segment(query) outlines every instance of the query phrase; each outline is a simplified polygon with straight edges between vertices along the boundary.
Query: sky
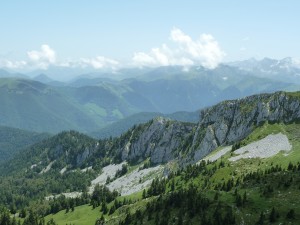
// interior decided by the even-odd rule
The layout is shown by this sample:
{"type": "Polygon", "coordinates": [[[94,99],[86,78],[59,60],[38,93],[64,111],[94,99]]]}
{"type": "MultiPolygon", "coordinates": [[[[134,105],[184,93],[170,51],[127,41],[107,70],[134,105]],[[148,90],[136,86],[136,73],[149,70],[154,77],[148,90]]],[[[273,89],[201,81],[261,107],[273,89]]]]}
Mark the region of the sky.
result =
{"type": "Polygon", "coordinates": [[[97,69],[133,66],[141,67],[146,66],[182,65],[200,65],[210,68],[216,67],[219,63],[247,59],[253,57],[259,59],[266,57],[280,59],[287,57],[300,58],[300,13],[300,0],[253,0],[249,1],[227,0],[212,0],[208,1],[200,0],[129,0],[125,1],[107,0],[55,0],[2,0],[0,10],[0,67],[18,70],[33,69],[46,69],[52,65],[67,67],[92,67],[97,69]]]}

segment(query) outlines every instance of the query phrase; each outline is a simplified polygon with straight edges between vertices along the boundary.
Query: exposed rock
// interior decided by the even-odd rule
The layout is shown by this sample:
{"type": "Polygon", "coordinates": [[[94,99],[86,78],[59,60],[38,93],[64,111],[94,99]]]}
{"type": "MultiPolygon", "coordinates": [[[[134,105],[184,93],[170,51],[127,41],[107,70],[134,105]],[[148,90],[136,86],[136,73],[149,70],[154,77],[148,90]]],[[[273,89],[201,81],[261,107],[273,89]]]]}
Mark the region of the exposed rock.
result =
{"type": "Polygon", "coordinates": [[[266,94],[256,95],[237,100],[227,101],[223,102],[205,110],[201,111],[201,120],[197,128],[197,133],[203,133],[197,136],[198,140],[193,142],[192,153],[194,150],[194,154],[190,154],[190,158],[184,161],[185,163],[196,162],[208,154],[219,146],[233,143],[244,138],[252,132],[255,127],[267,121],[272,122],[282,122],[287,123],[299,120],[300,118],[300,95],[282,92],[278,92],[273,94],[266,94]]]}
{"type": "Polygon", "coordinates": [[[272,122],[281,122],[288,123],[300,119],[300,94],[294,93],[277,92],[273,94],[263,94],[250,96],[242,99],[227,101],[218,104],[212,107],[205,109],[200,112],[200,120],[198,124],[185,123],[171,120],[165,118],[159,117],[143,125],[136,126],[128,132],[124,134],[117,149],[110,150],[119,152],[121,156],[121,160],[140,162],[150,157],[151,163],[155,164],[166,163],[172,160],[178,160],[182,166],[198,161],[220,146],[229,145],[244,138],[252,132],[254,128],[267,121],[272,122]]]}
{"type": "Polygon", "coordinates": [[[108,177],[113,178],[114,178],[115,175],[117,171],[122,169],[122,165],[127,163],[125,162],[118,164],[112,164],[107,166],[102,169],[102,172],[98,177],[91,181],[91,185],[89,189],[89,193],[92,193],[94,189],[94,188],[97,184],[101,185],[105,185],[108,177]]]}
{"type": "Polygon", "coordinates": [[[233,146],[227,146],[225,147],[220,150],[216,152],[213,152],[212,155],[207,156],[203,159],[207,161],[213,162],[217,160],[227,153],[231,151],[232,147],[233,146]]]}
{"type": "Polygon", "coordinates": [[[62,168],[60,171],[61,176],[62,175],[67,171],[67,167],[62,168]]]}
{"type": "Polygon", "coordinates": [[[51,168],[53,164],[55,161],[55,160],[51,162],[47,165],[47,167],[43,169],[40,173],[41,174],[48,172],[51,168]]]}
{"type": "Polygon", "coordinates": [[[84,162],[83,161],[87,159],[90,154],[90,150],[89,148],[85,148],[84,152],[82,154],[78,154],[76,160],[76,164],[78,165],[80,165],[84,162]]]}
{"type": "Polygon", "coordinates": [[[275,155],[281,151],[289,152],[292,148],[292,147],[286,135],[285,135],[281,133],[273,135],[268,135],[268,136],[258,141],[249,144],[234,151],[234,153],[238,155],[232,157],[228,159],[231,161],[236,161],[243,158],[267,158],[275,155]]]}
{"type": "MultiPolygon", "coordinates": [[[[295,121],[300,121],[300,93],[292,93],[278,92],[273,94],[264,94],[251,96],[241,99],[222,102],[212,107],[205,109],[200,112],[200,120],[198,124],[180,122],[160,117],[152,120],[147,123],[135,126],[119,138],[103,140],[98,142],[94,140],[88,140],[92,143],[84,147],[76,152],[76,154],[71,154],[72,149],[66,148],[64,153],[62,146],[58,144],[54,150],[53,155],[65,155],[67,163],[71,162],[73,167],[77,167],[86,163],[86,166],[93,166],[93,157],[106,156],[116,162],[126,161],[130,162],[139,163],[150,157],[151,165],[166,163],[173,161],[177,161],[180,166],[198,162],[218,147],[230,145],[244,138],[248,135],[258,126],[266,122],[282,122],[287,123],[295,121]]],[[[71,133],[67,136],[72,144],[72,137],[79,134],[71,133]]]]}
{"type": "Polygon", "coordinates": [[[179,148],[182,143],[188,136],[192,130],[195,126],[194,124],[178,122],[179,121],[172,121],[166,118],[158,117],[152,121],[149,125],[140,130],[139,129],[133,130],[130,138],[121,151],[122,151],[122,160],[134,160],[141,161],[149,157],[151,158],[151,162],[155,164],[168,162],[176,158],[179,154],[175,150],[179,148]]]}
{"type": "Polygon", "coordinates": [[[162,175],[164,167],[160,165],[158,165],[158,166],[141,170],[137,169],[136,169],[130,173],[115,180],[106,186],[111,190],[117,190],[123,196],[132,194],[142,190],[150,186],[152,180],[160,175],[162,175]]]}

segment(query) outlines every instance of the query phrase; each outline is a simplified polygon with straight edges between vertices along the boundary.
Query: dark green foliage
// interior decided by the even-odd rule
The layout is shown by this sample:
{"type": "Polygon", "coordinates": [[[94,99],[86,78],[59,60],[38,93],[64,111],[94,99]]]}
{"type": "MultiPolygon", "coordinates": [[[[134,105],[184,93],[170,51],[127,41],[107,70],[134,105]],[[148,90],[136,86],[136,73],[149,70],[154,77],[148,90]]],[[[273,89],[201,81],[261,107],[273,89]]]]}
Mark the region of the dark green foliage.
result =
{"type": "Polygon", "coordinates": [[[17,153],[23,149],[24,149],[49,137],[50,137],[50,135],[45,133],[40,133],[32,132],[14,128],[0,126],[0,163],[1,163],[10,159],[17,153]]]}
{"type": "Polygon", "coordinates": [[[123,164],[122,167],[122,169],[121,170],[117,170],[116,175],[115,173],[115,178],[121,177],[121,176],[125,175],[128,171],[128,165],[127,164],[123,164]]]}
{"type": "MultiPolygon", "coordinates": [[[[45,225],[45,222],[43,218],[39,218],[39,217],[35,212],[31,211],[30,213],[29,211],[29,216],[25,218],[25,219],[23,223],[23,225],[45,225]]],[[[50,225],[56,225],[55,221],[53,219],[50,223],[50,225]]],[[[48,223],[46,224],[48,225],[48,223]]]]}
{"type": "Polygon", "coordinates": [[[241,143],[239,142],[237,142],[233,144],[232,147],[231,151],[234,151],[240,148],[241,147],[241,143]]]}
{"type": "Polygon", "coordinates": [[[295,219],[295,211],[296,210],[292,209],[289,211],[288,212],[286,216],[287,219],[295,219]]]}
{"type": "MultiPolygon", "coordinates": [[[[298,172],[298,165],[291,165],[285,169],[277,165],[273,165],[264,170],[259,169],[255,172],[248,173],[228,179],[221,183],[210,182],[209,178],[220,168],[227,167],[225,163],[207,163],[203,161],[199,165],[188,166],[184,169],[170,174],[168,178],[160,179],[154,179],[147,192],[143,191],[142,198],[153,199],[146,204],[145,210],[130,215],[130,224],[200,224],[211,225],[236,224],[241,222],[241,218],[245,217],[244,213],[256,206],[256,201],[268,202],[273,200],[273,192],[278,193],[285,193],[288,191],[298,190],[300,180],[300,176],[298,172]],[[253,190],[261,195],[259,199],[253,199],[253,190]],[[283,185],[287,181],[291,181],[289,186],[283,185]],[[263,194],[264,189],[269,194],[263,194]]],[[[295,210],[285,211],[285,217],[279,217],[283,209],[271,208],[259,205],[260,214],[253,211],[257,217],[253,220],[244,224],[254,224],[261,225],[280,221],[295,220],[295,210]],[[266,210],[269,214],[265,214],[266,210]]]]}
{"type": "Polygon", "coordinates": [[[164,193],[166,185],[166,180],[162,179],[164,180],[160,180],[157,178],[153,180],[150,187],[149,188],[147,192],[147,196],[154,196],[164,193]]]}
{"type": "Polygon", "coordinates": [[[277,213],[274,207],[273,207],[270,213],[269,217],[269,221],[272,223],[276,221],[277,219],[277,213]]]}
{"type": "Polygon", "coordinates": [[[59,197],[49,200],[49,210],[44,214],[54,214],[60,211],[65,209],[67,214],[70,210],[73,211],[74,211],[75,207],[78,206],[86,204],[90,202],[90,196],[86,196],[82,195],[81,197],[73,198],[67,198],[63,195],[59,196],[59,197]]]}
{"type": "Polygon", "coordinates": [[[11,225],[12,223],[9,211],[5,209],[0,209],[0,224],[3,225],[11,225]]]}
{"type": "Polygon", "coordinates": [[[265,216],[263,212],[262,211],[259,217],[259,219],[256,224],[257,225],[263,225],[264,224],[265,216]]]}
{"type": "MultiPolygon", "coordinates": [[[[31,202],[43,199],[48,195],[55,194],[59,194],[63,192],[78,191],[85,191],[97,174],[97,167],[98,171],[110,160],[102,154],[103,142],[95,140],[87,136],[74,131],[68,131],[59,134],[43,141],[42,143],[36,144],[32,147],[21,152],[12,160],[0,166],[0,176],[3,176],[0,180],[0,203],[7,205],[12,209],[22,209],[29,206],[31,202]],[[90,153],[95,153],[99,161],[87,161],[85,157],[90,153]],[[93,169],[86,172],[80,172],[80,167],[87,167],[93,165],[93,169]],[[47,167],[52,162],[51,169],[47,172],[41,174],[42,170],[47,167]],[[64,166],[68,170],[62,174],[60,172],[64,166]]],[[[57,207],[56,212],[62,209],[67,209],[64,205],[63,207],[57,207]]],[[[47,214],[49,209],[43,209],[43,214],[47,214]]]]}
{"type": "MultiPolygon", "coordinates": [[[[162,195],[155,200],[150,203],[147,203],[146,212],[145,210],[143,218],[148,218],[148,221],[152,220],[152,216],[154,212],[154,224],[170,224],[171,220],[170,215],[171,212],[177,212],[177,219],[175,219],[176,224],[184,224],[188,221],[196,217],[205,217],[213,214],[213,216],[209,216],[209,220],[217,224],[231,224],[235,224],[235,217],[233,212],[230,207],[224,205],[218,204],[217,207],[214,207],[214,202],[205,197],[195,186],[191,185],[187,189],[175,191],[165,195],[162,195]]],[[[137,216],[135,213],[132,217],[134,222],[137,216]]]]}
{"type": "Polygon", "coordinates": [[[95,225],[104,225],[105,223],[105,219],[103,215],[104,214],[102,214],[100,219],[97,219],[95,223],[95,225]]]}
{"type": "MultiPolygon", "coordinates": [[[[106,209],[105,210],[107,213],[107,208],[106,203],[108,203],[112,201],[118,196],[119,196],[119,193],[116,191],[111,192],[106,186],[102,186],[96,185],[93,192],[91,198],[91,202],[93,206],[95,204],[96,208],[98,205],[99,207],[101,203],[102,205],[102,210],[106,209]]],[[[105,212],[104,214],[106,214],[105,212]]]]}

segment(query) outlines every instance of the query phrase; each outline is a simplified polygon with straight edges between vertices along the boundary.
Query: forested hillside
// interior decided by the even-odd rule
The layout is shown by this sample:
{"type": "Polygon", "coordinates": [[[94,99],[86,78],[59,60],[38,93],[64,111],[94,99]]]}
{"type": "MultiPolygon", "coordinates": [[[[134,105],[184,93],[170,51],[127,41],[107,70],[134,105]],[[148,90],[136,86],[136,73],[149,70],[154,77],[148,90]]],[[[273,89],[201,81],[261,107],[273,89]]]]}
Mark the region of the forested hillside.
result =
{"type": "Polygon", "coordinates": [[[39,133],[22,130],[14,128],[0,126],[0,163],[4,161],[6,161],[10,159],[17,153],[23,149],[24,149],[36,143],[40,142],[44,139],[45,139],[51,136],[50,135],[46,133],[39,133]]]}
{"type": "MultiPolygon", "coordinates": [[[[52,218],[59,224],[65,224],[72,221],[77,224],[102,224],[104,220],[108,224],[200,224],[253,224],[253,220],[260,224],[289,222],[297,224],[298,218],[299,185],[300,141],[299,137],[300,100],[298,92],[290,93],[279,92],[272,94],[256,95],[237,100],[225,101],[201,111],[198,123],[181,122],[161,117],[150,120],[146,123],[134,126],[119,137],[98,140],[75,131],[65,131],[39,142],[15,155],[12,160],[0,165],[0,203],[13,213],[18,212],[24,222],[35,219],[48,221],[52,218]],[[76,215],[82,215],[76,219],[71,217],[76,215]]],[[[3,209],[2,218],[7,218],[7,210],[3,209]]]]}

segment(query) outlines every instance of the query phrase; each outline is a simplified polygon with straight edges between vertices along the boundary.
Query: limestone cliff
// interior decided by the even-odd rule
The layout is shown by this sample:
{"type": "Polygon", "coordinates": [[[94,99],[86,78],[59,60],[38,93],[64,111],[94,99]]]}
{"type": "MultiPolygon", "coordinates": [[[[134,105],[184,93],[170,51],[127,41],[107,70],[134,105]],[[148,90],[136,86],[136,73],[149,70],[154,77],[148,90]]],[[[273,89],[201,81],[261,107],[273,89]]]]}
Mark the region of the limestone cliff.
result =
{"type": "Polygon", "coordinates": [[[122,153],[122,160],[142,160],[146,158],[150,157],[152,163],[164,163],[174,159],[177,157],[184,141],[186,140],[195,126],[195,124],[178,122],[179,121],[172,121],[169,119],[159,117],[144,126],[142,130],[138,129],[133,129],[129,139],[121,149],[122,153]]]}
{"type": "Polygon", "coordinates": [[[190,158],[187,160],[192,162],[197,161],[205,156],[219,146],[233,143],[246,137],[254,128],[267,121],[272,122],[282,122],[287,123],[299,120],[300,118],[300,93],[293,93],[277,92],[273,94],[266,94],[256,95],[237,100],[225,101],[210,108],[201,111],[201,120],[198,125],[192,148],[190,158]]]}
{"type": "Polygon", "coordinates": [[[197,125],[168,120],[160,117],[151,122],[141,130],[137,131],[133,129],[131,134],[124,145],[120,149],[122,152],[122,160],[132,160],[136,159],[141,160],[150,157],[152,163],[164,163],[177,158],[182,165],[196,162],[204,157],[219,146],[233,143],[244,138],[251,133],[254,128],[267,121],[272,122],[281,122],[288,123],[300,119],[300,93],[294,93],[278,92],[273,94],[266,94],[256,95],[236,100],[224,101],[214,106],[201,111],[200,116],[201,119],[197,125]]]}

